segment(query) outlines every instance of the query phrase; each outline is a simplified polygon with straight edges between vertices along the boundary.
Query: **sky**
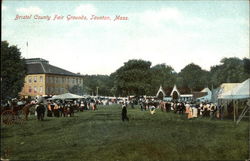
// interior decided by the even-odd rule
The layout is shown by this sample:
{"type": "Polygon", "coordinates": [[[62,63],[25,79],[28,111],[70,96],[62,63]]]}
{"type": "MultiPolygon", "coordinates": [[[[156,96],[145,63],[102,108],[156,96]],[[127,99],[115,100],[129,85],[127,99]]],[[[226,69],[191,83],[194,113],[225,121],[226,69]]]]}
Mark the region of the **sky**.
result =
{"type": "Polygon", "coordinates": [[[43,1],[26,1],[4,0],[2,4],[2,40],[8,41],[10,45],[17,45],[21,52],[23,58],[42,58],[48,60],[50,64],[54,65],[72,72],[84,74],[110,74],[114,72],[126,62],[131,59],[141,59],[152,62],[152,66],[164,63],[173,67],[176,72],[178,72],[190,63],[194,63],[200,66],[205,70],[209,70],[211,66],[219,64],[221,59],[225,57],[230,57],[249,58],[249,2],[244,0],[238,1],[202,1],[122,1],[43,1]],[[106,20],[95,20],[91,19],[92,15],[101,18],[103,16],[111,18],[106,20]],[[124,20],[115,20],[115,16],[120,16],[124,20]],[[78,19],[72,19],[73,16],[78,19]],[[54,20],[55,15],[57,19],[54,20]]]}

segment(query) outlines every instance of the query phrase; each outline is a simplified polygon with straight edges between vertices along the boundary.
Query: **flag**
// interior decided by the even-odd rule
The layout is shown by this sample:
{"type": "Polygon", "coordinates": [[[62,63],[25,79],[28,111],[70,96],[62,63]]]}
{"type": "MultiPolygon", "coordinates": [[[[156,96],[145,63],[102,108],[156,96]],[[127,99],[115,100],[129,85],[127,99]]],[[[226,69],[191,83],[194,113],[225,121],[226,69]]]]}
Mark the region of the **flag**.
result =
{"type": "Polygon", "coordinates": [[[28,42],[26,42],[26,46],[28,47],[28,42]]]}

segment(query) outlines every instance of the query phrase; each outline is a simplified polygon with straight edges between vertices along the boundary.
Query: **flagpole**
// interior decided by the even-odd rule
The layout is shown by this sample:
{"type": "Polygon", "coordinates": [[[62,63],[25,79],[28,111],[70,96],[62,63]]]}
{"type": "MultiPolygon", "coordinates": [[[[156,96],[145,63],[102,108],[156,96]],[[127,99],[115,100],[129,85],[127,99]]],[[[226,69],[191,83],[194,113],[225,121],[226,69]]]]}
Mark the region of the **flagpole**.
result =
{"type": "Polygon", "coordinates": [[[26,43],[26,60],[28,57],[28,40],[26,43]]]}

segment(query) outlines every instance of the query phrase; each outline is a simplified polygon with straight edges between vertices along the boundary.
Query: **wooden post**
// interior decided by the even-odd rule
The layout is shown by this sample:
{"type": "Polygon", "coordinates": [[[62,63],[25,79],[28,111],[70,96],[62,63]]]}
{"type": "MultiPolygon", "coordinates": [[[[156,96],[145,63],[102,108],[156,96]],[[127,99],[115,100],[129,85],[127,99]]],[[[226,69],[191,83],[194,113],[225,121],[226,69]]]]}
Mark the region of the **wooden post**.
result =
{"type": "Polygon", "coordinates": [[[235,112],[236,111],[235,108],[235,100],[233,100],[233,105],[234,117],[234,123],[236,121],[236,117],[235,112]]]}

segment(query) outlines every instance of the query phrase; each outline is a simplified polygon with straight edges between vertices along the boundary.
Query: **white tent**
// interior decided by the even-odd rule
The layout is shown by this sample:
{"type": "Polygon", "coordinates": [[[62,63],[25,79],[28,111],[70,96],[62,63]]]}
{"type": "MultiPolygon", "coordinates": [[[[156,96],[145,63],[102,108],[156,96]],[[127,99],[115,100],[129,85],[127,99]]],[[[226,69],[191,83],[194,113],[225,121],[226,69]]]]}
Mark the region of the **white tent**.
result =
{"type": "Polygon", "coordinates": [[[55,95],[51,98],[52,100],[57,99],[65,100],[66,99],[76,99],[85,98],[82,96],[77,95],[70,93],[64,93],[66,94],[56,95],[55,95]]]}
{"type": "Polygon", "coordinates": [[[250,78],[246,80],[232,89],[232,90],[226,92],[221,95],[219,99],[243,99],[250,98],[250,78]]]}

